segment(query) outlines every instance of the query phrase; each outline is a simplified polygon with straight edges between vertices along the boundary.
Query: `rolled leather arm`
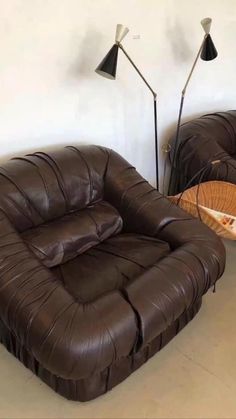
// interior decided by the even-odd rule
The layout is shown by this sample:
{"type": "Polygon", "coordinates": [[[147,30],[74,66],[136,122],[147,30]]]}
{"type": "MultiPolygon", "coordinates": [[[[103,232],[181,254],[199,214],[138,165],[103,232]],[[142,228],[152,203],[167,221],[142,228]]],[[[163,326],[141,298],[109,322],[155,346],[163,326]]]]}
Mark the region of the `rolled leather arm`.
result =
{"type": "Polygon", "coordinates": [[[140,346],[144,346],[165,330],[197,301],[201,299],[203,294],[214,284],[224,271],[225,259],[225,250],[219,238],[209,228],[180,209],[165,198],[137,173],[135,169],[131,166],[121,157],[111,152],[107,168],[105,183],[105,198],[118,209],[123,218],[125,231],[157,237],[169,243],[170,253],[164,258],[158,261],[138,278],[127,285],[126,290],[127,299],[134,309],[138,316],[140,329],[139,342],[140,346]]]}
{"type": "Polygon", "coordinates": [[[59,280],[46,268],[36,258],[27,247],[2,211],[0,211],[0,318],[16,337],[21,344],[32,353],[42,366],[58,376],[69,379],[76,379],[83,378],[102,370],[109,366],[115,359],[128,355],[132,350],[136,341],[137,333],[137,326],[134,312],[118,290],[87,304],[82,304],[76,301],[67,291],[59,280]]]}
{"type": "Polygon", "coordinates": [[[208,227],[179,208],[162,195],[137,173],[137,172],[129,163],[112,151],[110,157],[108,164],[105,183],[105,196],[118,210],[122,216],[124,223],[124,229],[128,232],[140,233],[145,235],[157,237],[169,243],[171,250],[176,250],[169,257],[177,257],[184,261],[184,264],[194,259],[193,265],[196,269],[196,260],[198,260],[198,266],[206,281],[204,289],[204,293],[222,275],[225,265],[225,249],[220,239],[208,227]]]}

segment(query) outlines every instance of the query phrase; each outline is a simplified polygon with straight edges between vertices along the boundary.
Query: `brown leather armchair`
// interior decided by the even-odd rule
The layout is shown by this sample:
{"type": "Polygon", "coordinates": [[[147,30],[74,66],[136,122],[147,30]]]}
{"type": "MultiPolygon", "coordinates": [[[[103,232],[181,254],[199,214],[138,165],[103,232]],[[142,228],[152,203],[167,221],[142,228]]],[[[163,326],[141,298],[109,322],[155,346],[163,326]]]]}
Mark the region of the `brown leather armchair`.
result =
{"type": "Polygon", "coordinates": [[[223,245],[213,232],[172,204],[147,183],[128,162],[113,151],[97,146],[71,146],[52,152],[38,152],[22,158],[15,158],[0,167],[0,340],[10,352],[57,392],[70,399],[85,401],[101,395],[123,380],[175,336],[194,316],[200,307],[203,294],[214,285],[224,270],[225,254],[223,245]]]}
{"type": "MultiPolygon", "coordinates": [[[[179,137],[179,146],[177,151],[176,166],[171,187],[170,194],[174,195],[184,190],[188,187],[193,186],[201,182],[213,180],[220,180],[236,184],[236,110],[231,111],[208,114],[183,124],[180,128],[179,137]],[[211,164],[211,162],[216,162],[220,160],[217,164],[211,164]]],[[[172,143],[175,139],[175,133],[171,141],[172,143]]]]}

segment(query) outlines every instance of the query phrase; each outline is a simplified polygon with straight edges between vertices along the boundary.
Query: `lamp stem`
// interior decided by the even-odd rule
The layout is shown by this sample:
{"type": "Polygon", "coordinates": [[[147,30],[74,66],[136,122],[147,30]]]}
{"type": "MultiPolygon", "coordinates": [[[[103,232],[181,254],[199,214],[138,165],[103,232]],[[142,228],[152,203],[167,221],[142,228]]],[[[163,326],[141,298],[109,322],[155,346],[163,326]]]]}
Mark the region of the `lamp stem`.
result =
{"type": "Polygon", "coordinates": [[[154,100],[154,121],[155,139],[155,151],[156,169],[156,189],[159,190],[159,183],[158,166],[158,138],[157,121],[157,99],[155,95],[154,100]]]}
{"type": "Polygon", "coordinates": [[[168,195],[170,195],[175,192],[176,178],[175,174],[176,162],[176,158],[178,147],[179,139],[179,135],[182,115],[185,96],[186,91],[191,78],[200,56],[207,34],[205,34],[205,35],[202,42],[192,66],[181,94],[181,98],[177,125],[176,134],[173,147],[173,154],[172,161],[170,178],[168,191],[168,195]]]}
{"type": "Polygon", "coordinates": [[[181,122],[181,120],[183,108],[185,96],[183,91],[181,95],[181,99],[180,103],[178,119],[176,134],[175,138],[173,155],[172,160],[171,171],[169,185],[168,191],[168,195],[170,195],[173,193],[175,193],[176,177],[175,169],[176,167],[176,157],[178,146],[179,134],[181,122]]]}
{"type": "Polygon", "coordinates": [[[154,104],[154,121],[155,141],[155,151],[156,171],[156,187],[158,190],[159,186],[158,165],[158,140],[157,121],[157,94],[152,88],[145,78],[141,72],[135,64],[124,48],[122,44],[118,42],[117,44],[129,61],[146,85],[151,92],[153,96],[154,104]]]}

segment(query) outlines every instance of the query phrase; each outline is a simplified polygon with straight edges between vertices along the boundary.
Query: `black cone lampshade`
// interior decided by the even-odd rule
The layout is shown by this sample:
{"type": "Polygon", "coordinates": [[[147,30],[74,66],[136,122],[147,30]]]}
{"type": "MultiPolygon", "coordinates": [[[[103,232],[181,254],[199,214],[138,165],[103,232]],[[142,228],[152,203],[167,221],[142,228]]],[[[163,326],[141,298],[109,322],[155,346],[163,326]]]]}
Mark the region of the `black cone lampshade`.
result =
{"type": "Polygon", "coordinates": [[[118,52],[119,48],[117,44],[114,44],[103,59],[102,61],[96,69],[96,73],[100,74],[100,76],[106,77],[106,78],[111,80],[115,80],[116,76],[116,72],[118,56],[118,52]]]}
{"type": "Polygon", "coordinates": [[[119,48],[117,44],[114,44],[102,61],[98,66],[95,71],[100,75],[106,78],[114,80],[116,77],[116,73],[118,56],[118,52],[119,48]]]}
{"type": "Polygon", "coordinates": [[[129,31],[130,30],[126,27],[120,24],[118,24],[116,29],[115,42],[115,43],[111,48],[100,64],[98,66],[95,71],[98,74],[108,79],[115,80],[116,76],[117,63],[118,59],[118,55],[119,47],[121,46],[120,42],[122,41],[129,31]]]}
{"type": "Polygon", "coordinates": [[[210,61],[216,58],[218,54],[210,34],[209,33],[205,39],[202,49],[201,55],[201,59],[205,61],[210,61]]]}

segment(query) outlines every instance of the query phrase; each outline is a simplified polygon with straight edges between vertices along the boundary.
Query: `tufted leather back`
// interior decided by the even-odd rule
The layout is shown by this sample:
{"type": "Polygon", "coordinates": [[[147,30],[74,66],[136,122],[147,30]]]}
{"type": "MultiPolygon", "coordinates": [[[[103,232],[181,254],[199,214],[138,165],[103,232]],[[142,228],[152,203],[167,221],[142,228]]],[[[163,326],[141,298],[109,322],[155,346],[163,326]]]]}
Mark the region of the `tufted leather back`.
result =
{"type": "Polygon", "coordinates": [[[0,207],[6,214],[17,230],[21,232],[44,223],[63,216],[69,213],[80,210],[101,200],[103,196],[104,186],[104,176],[106,169],[109,153],[109,151],[101,147],[92,146],[86,147],[81,147],[68,146],[68,147],[55,151],[45,153],[41,152],[30,154],[22,158],[14,158],[0,167],[0,207]]]}
{"type": "MultiPolygon", "coordinates": [[[[201,179],[201,181],[214,180],[222,180],[236,184],[236,110],[225,112],[220,112],[212,114],[208,114],[194,120],[185,123],[180,127],[179,138],[179,145],[177,155],[177,166],[175,172],[175,187],[171,190],[171,194],[176,194],[185,189],[189,182],[199,171],[208,165],[207,171],[201,179]],[[209,166],[209,161],[220,160],[221,164],[209,166]]],[[[191,184],[194,185],[199,182],[199,177],[195,177],[191,184]]],[[[171,141],[175,141],[176,134],[175,132],[171,141]]],[[[173,149],[171,158],[173,158],[173,149]]]]}
{"type": "Polygon", "coordinates": [[[211,143],[216,144],[224,151],[230,155],[236,154],[236,110],[225,112],[220,112],[212,114],[206,114],[201,117],[183,124],[180,129],[180,138],[181,142],[185,142],[190,138],[194,136],[202,137],[207,139],[208,143],[208,147],[211,147],[211,143]]]}

